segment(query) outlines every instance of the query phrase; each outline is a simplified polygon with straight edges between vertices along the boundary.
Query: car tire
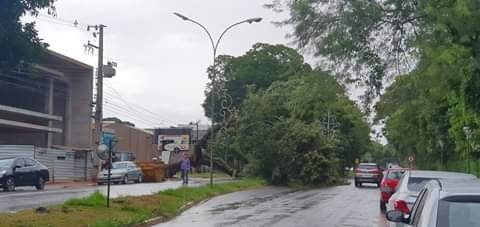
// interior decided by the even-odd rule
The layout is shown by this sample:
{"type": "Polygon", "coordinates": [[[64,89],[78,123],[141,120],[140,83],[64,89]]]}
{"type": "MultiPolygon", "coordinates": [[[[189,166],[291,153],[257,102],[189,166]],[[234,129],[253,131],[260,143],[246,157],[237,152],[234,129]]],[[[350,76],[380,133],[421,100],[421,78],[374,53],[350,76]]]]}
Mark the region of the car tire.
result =
{"type": "Polygon", "coordinates": [[[138,177],[137,181],[135,182],[139,183],[142,183],[143,181],[143,176],[140,174],[138,177]]]}
{"type": "Polygon", "coordinates": [[[126,174],[123,179],[122,184],[128,184],[129,180],[128,181],[128,177],[126,174]]]}
{"type": "Polygon", "coordinates": [[[44,178],[40,176],[39,176],[37,180],[37,182],[35,186],[36,189],[39,190],[44,190],[45,184],[46,183],[44,178]]]}
{"type": "Polygon", "coordinates": [[[13,177],[9,177],[5,182],[4,187],[4,191],[6,192],[10,192],[15,191],[15,181],[13,177]]]}
{"type": "Polygon", "coordinates": [[[380,200],[380,210],[381,212],[385,212],[386,210],[386,203],[380,200]]]}

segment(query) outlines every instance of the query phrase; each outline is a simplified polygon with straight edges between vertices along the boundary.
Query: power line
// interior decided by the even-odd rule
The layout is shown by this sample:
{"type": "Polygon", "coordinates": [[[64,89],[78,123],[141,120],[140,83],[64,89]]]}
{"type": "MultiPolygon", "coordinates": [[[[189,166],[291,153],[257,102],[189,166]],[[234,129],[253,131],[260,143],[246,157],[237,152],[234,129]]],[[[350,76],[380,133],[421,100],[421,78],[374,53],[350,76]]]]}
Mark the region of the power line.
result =
{"type": "Polygon", "coordinates": [[[168,122],[163,119],[159,118],[155,116],[151,116],[147,115],[143,112],[139,111],[135,109],[127,108],[121,104],[113,102],[110,98],[112,98],[113,97],[109,97],[105,99],[110,103],[108,104],[114,105],[118,107],[122,108],[126,111],[128,111],[133,114],[142,116],[142,117],[155,120],[156,121],[160,122],[164,124],[167,124],[165,123],[168,122]]]}
{"type": "Polygon", "coordinates": [[[131,109],[133,109],[132,106],[137,107],[135,108],[140,109],[152,116],[163,121],[169,122],[174,124],[178,124],[177,123],[170,120],[159,117],[158,114],[151,111],[141,106],[134,104],[129,103],[110,83],[106,82],[107,87],[108,87],[113,90],[113,91],[118,97],[118,99],[126,104],[131,109]]]}
{"type": "Polygon", "coordinates": [[[139,121],[148,125],[154,125],[152,126],[160,125],[162,125],[157,122],[156,122],[149,120],[143,118],[133,113],[126,111],[123,108],[115,106],[108,102],[106,102],[105,105],[106,109],[117,114],[118,114],[131,120],[139,121]]]}
{"type": "Polygon", "coordinates": [[[87,24],[79,23],[78,20],[71,20],[63,18],[61,18],[57,16],[48,15],[48,14],[39,13],[37,18],[44,18],[49,20],[59,22],[57,23],[62,23],[75,27],[84,27],[86,31],[89,24],[87,24]]]}
{"type": "Polygon", "coordinates": [[[162,119],[158,118],[154,118],[146,115],[144,113],[134,109],[129,109],[124,106],[121,104],[111,101],[110,98],[111,97],[105,98],[106,104],[107,104],[115,107],[131,115],[141,119],[149,119],[148,121],[151,123],[157,124],[161,124],[166,125],[166,121],[162,119]]]}

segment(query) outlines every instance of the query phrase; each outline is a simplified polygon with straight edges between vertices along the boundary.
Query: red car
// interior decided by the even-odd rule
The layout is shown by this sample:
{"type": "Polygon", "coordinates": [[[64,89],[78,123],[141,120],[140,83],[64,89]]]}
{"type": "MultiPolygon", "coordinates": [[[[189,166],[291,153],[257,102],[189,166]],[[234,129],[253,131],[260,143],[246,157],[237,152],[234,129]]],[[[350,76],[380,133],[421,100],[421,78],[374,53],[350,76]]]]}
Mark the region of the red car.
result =
{"type": "Polygon", "coordinates": [[[386,209],[386,204],[388,201],[390,197],[395,191],[395,189],[398,183],[404,172],[409,169],[403,168],[393,168],[391,169],[386,170],[383,178],[380,184],[380,209],[383,211],[387,210],[386,209]]]}
{"type": "Polygon", "coordinates": [[[374,163],[360,163],[355,170],[354,183],[356,187],[361,187],[363,183],[372,183],[377,185],[377,187],[380,187],[380,185],[382,177],[382,171],[383,171],[378,164],[374,163]]]}

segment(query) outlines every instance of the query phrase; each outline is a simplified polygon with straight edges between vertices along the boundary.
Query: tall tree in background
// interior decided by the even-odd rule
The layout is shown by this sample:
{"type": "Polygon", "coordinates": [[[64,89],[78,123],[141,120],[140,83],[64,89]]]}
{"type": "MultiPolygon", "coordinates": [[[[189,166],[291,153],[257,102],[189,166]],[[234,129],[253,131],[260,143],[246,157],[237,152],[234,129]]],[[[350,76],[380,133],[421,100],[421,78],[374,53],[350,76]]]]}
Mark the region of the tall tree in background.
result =
{"type": "Polygon", "coordinates": [[[10,70],[22,64],[27,65],[40,55],[42,49],[47,47],[47,44],[43,42],[39,37],[34,22],[24,24],[20,21],[21,17],[29,14],[34,16],[38,14],[40,9],[48,9],[49,13],[54,13],[54,4],[55,0],[2,0],[0,3],[0,71],[10,70]]]}
{"type": "MultiPolygon", "coordinates": [[[[311,71],[310,66],[304,62],[303,57],[294,49],[281,45],[275,45],[259,43],[253,46],[247,53],[239,57],[225,56],[219,56],[217,59],[217,69],[210,67],[208,71],[210,78],[213,74],[213,70],[216,70],[216,80],[232,98],[232,108],[239,108],[246,96],[248,89],[255,90],[267,89],[273,82],[281,80],[284,81],[295,75],[301,75],[305,72],[311,71]]],[[[206,98],[203,105],[207,117],[211,117],[211,105],[212,85],[208,84],[206,92],[206,98]]],[[[222,97],[216,94],[216,100],[215,121],[221,121],[220,117],[222,97]]]]}
{"type": "Polygon", "coordinates": [[[435,161],[440,161],[443,167],[446,157],[454,157],[459,160],[467,158],[466,150],[471,149],[480,157],[480,145],[473,139],[468,143],[464,127],[470,127],[474,138],[480,138],[480,51],[480,0],[342,0],[331,1],[319,0],[276,0],[268,6],[276,10],[290,10],[290,18],[281,24],[293,25],[294,29],[293,35],[300,49],[310,50],[326,65],[335,66],[337,76],[343,76],[351,81],[360,81],[370,88],[364,97],[364,103],[371,103],[372,99],[381,92],[383,83],[388,76],[406,75],[402,78],[394,81],[391,89],[387,89],[377,109],[386,124],[385,132],[389,142],[395,146],[395,150],[404,154],[417,154],[425,168],[435,167],[435,161]]]}

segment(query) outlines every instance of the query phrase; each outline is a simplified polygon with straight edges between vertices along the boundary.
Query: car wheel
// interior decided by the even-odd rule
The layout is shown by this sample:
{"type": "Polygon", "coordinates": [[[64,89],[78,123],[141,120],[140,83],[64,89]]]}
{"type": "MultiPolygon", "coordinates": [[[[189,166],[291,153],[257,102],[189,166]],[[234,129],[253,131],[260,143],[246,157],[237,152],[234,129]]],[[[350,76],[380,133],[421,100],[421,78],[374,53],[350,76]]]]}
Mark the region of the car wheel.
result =
{"type": "Polygon", "coordinates": [[[35,186],[37,190],[43,190],[45,186],[45,182],[44,178],[40,176],[39,178],[38,176],[37,183],[35,186]]]}
{"type": "Polygon", "coordinates": [[[143,176],[140,174],[138,177],[137,181],[135,182],[139,183],[142,183],[143,181],[143,176]]]}
{"type": "Polygon", "coordinates": [[[386,210],[386,206],[385,202],[381,201],[380,202],[380,210],[383,212],[387,211],[386,210]]]}
{"type": "Polygon", "coordinates": [[[124,184],[128,184],[129,180],[128,181],[128,177],[129,176],[125,175],[122,182],[124,184]]]}
{"type": "Polygon", "coordinates": [[[4,191],[9,192],[11,192],[15,190],[15,182],[13,177],[9,177],[5,182],[4,189],[4,191]]]}

